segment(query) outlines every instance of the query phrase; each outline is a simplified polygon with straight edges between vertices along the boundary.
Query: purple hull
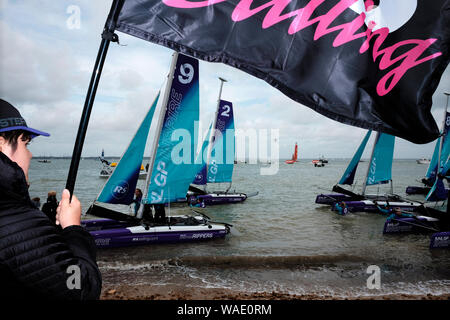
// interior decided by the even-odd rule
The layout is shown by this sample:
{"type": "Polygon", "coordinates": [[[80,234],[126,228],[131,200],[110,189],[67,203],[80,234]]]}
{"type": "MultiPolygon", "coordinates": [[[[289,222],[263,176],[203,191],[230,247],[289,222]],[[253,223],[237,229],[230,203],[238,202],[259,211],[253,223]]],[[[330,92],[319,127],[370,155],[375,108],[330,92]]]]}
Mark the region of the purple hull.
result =
{"type": "Polygon", "coordinates": [[[206,205],[213,205],[226,204],[237,203],[245,201],[247,199],[247,195],[242,193],[236,194],[226,194],[215,193],[211,194],[201,195],[194,196],[197,198],[199,202],[203,202],[206,205]]]}
{"type": "Polygon", "coordinates": [[[416,233],[431,232],[436,231],[436,227],[435,222],[426,219],[421,217],[415,218],[411,218],[397,218],[394,220],[387,220],[384,225],[383,234],[409,233],[416,233]]]}
{"type": "Polygon", "coordinates": [[[430,249],[436,249],[440,248],[443,249],[447,248],[446,249],[450,248],[450,231],[445,231],[447,232],[441,232],[435,233],[431,236],[430,245],[430,249]]]}
{"type": "Polygon", "coordinates": [[[416,194],[421,194],[426,195],[430,191],[431,187],[426,187],[412,186],[408,186],[406,189],[405,193],[409,195],[416,194]]]}
{"type": "Polygon", "coordinates": [[[134,246],[163,243],[191,242],[195,241],[210,240],[220,238],[224,238],[229,232],[229,226],[224,224],[208,223],[193,225],[186,224],[149,226],[134,226],[127,223],[106,219],[99,220],[85,220],[82,224],[93,237],[98,248],[109,248],[134,246]]]}
{"type": "Polygon", "coordinates": [[[343,194],[338,193],[334,193],[332,194],[320,194],[316,196],[316,198],[315,203],[319,204],[332,205],[336,203],[337,202],[346,201],[350,201],[354,200],[351,196],[343,194]]]}
{"type": "MultiPolygon", "coordinates": [[[[370,200],[364,200],[360,201],[343,201],[349,213],[350,212],[361,212],[380,213],[380,210],[374,202],[370,200]]],[[[417,211],[420,206],[420,203],[408,202],[389,202],[389,207],[399,207],[403,211],[409,212],[413,212],[417,211]]],[[[378,201],[379,206],[381,206],[386,202],[378,201]]],[[[335,206],[331,207],[333,211],[336,211],[335,206]]]]}
{"type": "Polygon", "coordinates": [[[209,240],[219,238],[224,238],[228,232],[226,230],[198,231],[178,231],[158,232],[138,233],[138,234],[130,232],[129,229],[123,228],[119,228],[115,229],[103,230],[89,232],[93,235],[97,248],[106,248],[123,247],[143,245],[162,243],[187,242],[205,240],[209,240]]]}

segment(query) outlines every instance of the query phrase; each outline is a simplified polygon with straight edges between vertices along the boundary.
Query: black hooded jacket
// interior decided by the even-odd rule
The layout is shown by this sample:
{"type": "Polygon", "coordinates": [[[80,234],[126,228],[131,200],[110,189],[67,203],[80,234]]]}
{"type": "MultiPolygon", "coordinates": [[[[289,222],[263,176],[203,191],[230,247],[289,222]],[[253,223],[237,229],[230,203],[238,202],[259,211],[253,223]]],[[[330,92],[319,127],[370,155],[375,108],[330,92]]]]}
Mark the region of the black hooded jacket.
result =
{"type": "Polygon", "coordinates": [[[96,262],[96,247],[91,235],[80,226],[70,226],[62,229],[51,222],[45,214],[34,207],[29,196],[28,188],[23,170],[16,163],[12,161],[0,151],[0,298],[64,299],[89,300],[99,298],[101,290],[101,275],[96,262]]]}

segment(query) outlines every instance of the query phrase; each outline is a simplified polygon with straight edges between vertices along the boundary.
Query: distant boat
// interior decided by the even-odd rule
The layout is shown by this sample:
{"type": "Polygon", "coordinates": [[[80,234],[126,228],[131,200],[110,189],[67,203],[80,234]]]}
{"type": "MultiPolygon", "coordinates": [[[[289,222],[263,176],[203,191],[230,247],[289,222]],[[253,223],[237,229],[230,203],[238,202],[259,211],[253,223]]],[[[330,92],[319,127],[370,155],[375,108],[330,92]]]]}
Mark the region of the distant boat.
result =
{"type": "Polygon", "coordinates": [[[323,155],[318,159],[324,163],[328,163],[328,161],[323,155]]]}
{"type": "Polygon", "coordinates": [[[43,163],[51,163],[51,161],[46,159],[42,159],[44,160],[38,160],[38,162],[43,163]]]}
{"type": "Polygon", "coordinates": [[[296,162],[298,162],[298,146],[296,142],[294,152],[291,159],[290,160],[286,160],[285,163],[288,164],[292,164],[296,162]]]}
{"type": "MultiPolygon", "coordinates": [[[[102,178],[107,179],[110,177],[114,170],[113,168],[117,167],[117,163],[115,162],[111,163],[104,158],[104,151],[102,148],[102,152],[100,157],[99,158],[102,164],[102,167],[100,171],[99,177],[102,178]]],[[[142,164],[141,166],[138,179],[146,179],[147,177],[147,171],[148,171],[142,164]]]]}
{"type": "Polygon", "coordinates": [[[415,161],[419,164],[430,164],[431,162],[431,160],[430,159],[422,158],[423,159],[418,159],[415,161]]]}
{"type": "Polygon", "coordinates": [[[322,160],[312,160],[312,162],[314,165],[314,167],[323,167],[325,166],[325,162],[322,160]]]}

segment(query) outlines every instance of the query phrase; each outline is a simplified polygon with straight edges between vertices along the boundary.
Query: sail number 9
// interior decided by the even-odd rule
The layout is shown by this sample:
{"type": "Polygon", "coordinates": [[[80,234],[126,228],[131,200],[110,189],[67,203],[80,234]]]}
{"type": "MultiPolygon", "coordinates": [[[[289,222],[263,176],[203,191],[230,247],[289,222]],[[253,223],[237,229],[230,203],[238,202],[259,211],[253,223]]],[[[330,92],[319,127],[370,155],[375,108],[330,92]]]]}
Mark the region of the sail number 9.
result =
{"type": "Polygon", "coordinates": [[[180,74],[178,77],[179,82],[183,84],[187,84],[191,82],[194,76],[194,69],[192,65],[188,63],[186,63],[180,65],[180,74]]]}

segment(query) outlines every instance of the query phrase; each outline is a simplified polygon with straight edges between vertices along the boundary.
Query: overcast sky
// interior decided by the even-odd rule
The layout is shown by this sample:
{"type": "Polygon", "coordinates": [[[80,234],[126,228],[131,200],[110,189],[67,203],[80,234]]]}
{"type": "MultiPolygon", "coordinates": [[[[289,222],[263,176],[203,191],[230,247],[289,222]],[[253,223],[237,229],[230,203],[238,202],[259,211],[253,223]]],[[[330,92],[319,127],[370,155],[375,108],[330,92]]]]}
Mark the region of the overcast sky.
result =
{"type": "MultiPolygon", "coordinates": [[[[30,146],[34,156],[71,156],[88,85],[100,42],[100,37],[112,0],[30,1],[0,0],[0,97],[18,107],[29,126],[51,133],[51,138],[36,138],[30,146]],[[71,6],[81,9],[79,29],[72,19],[76,13],[71,6]]],[[[234,102],[235,126],[240,129],[279,129],[280,158],[287,158],[291,156],[294,144],[298,141],[300,158],[314,158],[323,155],[329,158],[351,158],[367,130],[342,124],[327,118],[293,101],[263,81],[225,65],[200,61],[200,80],[201,120],[205,127],[210,122],[215,110],[219,86],[218,76],[228,79],[223,89],[222,98],[234,102]]],[[[172,53],[169,49],[119,33],[121,46],[111,43],[94,105],[82,156],[98,156],[104,148],[106,155],[117,156],[122,154],[167,75],[172,53]]],[[[395,158],[430,158],[435,144],[416,145],[402,139],[396,139],[395,158]]],[[[440,128],[446,101],[443,91],[450,91],[450,71],[448,67],[433,98],[432,112],[440,128]]],[[[363,156],[369,157],[369,149],[363,156]]]]}

